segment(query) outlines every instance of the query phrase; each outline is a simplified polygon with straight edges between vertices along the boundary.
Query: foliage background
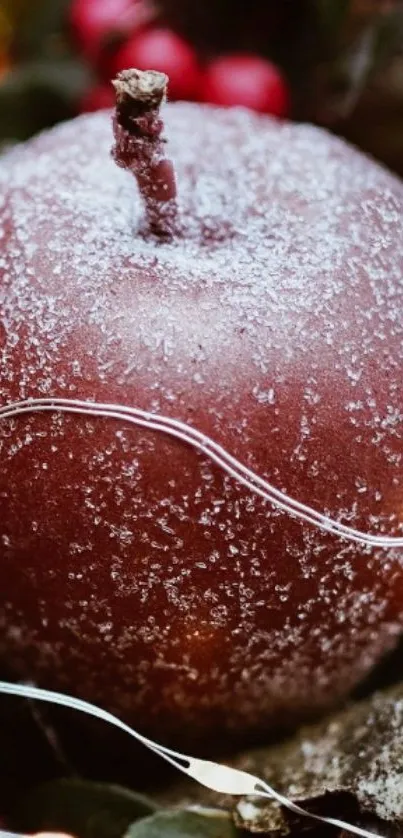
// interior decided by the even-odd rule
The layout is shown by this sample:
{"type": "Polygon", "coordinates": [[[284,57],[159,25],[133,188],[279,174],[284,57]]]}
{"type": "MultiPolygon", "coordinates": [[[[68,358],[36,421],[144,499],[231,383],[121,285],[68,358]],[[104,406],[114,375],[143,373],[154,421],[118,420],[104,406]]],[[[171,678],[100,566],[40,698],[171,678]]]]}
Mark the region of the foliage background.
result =
{"type": "MultiPolygon", "coordinates": [[[[333,128],[403,175],[403,0],[147,0],[153,3],[157,20],[184,35],[195,45],[202,61],[218,53],[242,49],[255,51],[270,58],[282,67],[291,85],[294,118],[311,120],[333,128]]],[[[27,138],[41,129],[78,113],[83,95],[98,81],[100,70],[81,56],[69,23],[70,0],[0,0],[0,142],[4,143],[27,138]]]]}

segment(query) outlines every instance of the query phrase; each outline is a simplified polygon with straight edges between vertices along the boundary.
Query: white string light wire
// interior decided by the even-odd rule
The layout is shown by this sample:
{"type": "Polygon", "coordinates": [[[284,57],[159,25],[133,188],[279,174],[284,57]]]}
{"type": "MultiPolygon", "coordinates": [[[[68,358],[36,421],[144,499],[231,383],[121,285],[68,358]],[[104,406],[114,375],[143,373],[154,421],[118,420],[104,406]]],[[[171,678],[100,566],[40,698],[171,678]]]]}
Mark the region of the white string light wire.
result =
{"type": "Polygon", "coordinates": [[[251,491],[293,516],[326,532],[332,533],[347,540],[365,545],[386,549],[403,547],[403,536],[376,535],[353,528],[334,519],[285,494],[244,465],[211,438],[189,425],[177,420],[135,408],[118,404],[100,403],[75,399],[55,398],[39,398],[20,401],[0,407],[0,420],[13,419],[25,414],[40,412],[58,412],[121,420],[140,427],[164,433],[188,444],[207,456],[230,476],[251,491]]]}
{"type": "MultiPolygon", "coordinates": [[[[276,791],[268,784],[252,774],[207,760],[195,758],[165,747],[142,735],[112,714],[88,702],[58,692],[46,690],[29,685],[0,681],[0,693],[46,702],[67,707],[97,718],[120,729],[135,739],[183,773],[201,785],[217,793],[234,796],[251,796],[275,800],[290,811],[296,814],[349,832],[362,838],[380,838],[379,833],[374,833],[339,819],[324,817],[309,812],[276,791]]],[[[6,838],[11,834],[0,832],[0,838],[6,838]]]]}
{"type": "MultiPolygon", "coordinates": [[[[188,444],[207,456],[230,476],[251,491],[290,514],[325,531],[357,543],[384,548],[403,547],[403,537],[376,535],[360,531],[331,518],[286,495],[240,462],[208,436],[181,421],[122,405],[61,398],[39,398],[20,401],[0,407],[0,420],[13,419],[25,414],[40,412],[58,412],[106,418],[125,421],[140,427],[164,433],[188,444]]],[[[273,799],[294,813],[350,832],[363,838],[379,838],[379,835],[335,818],[328,818],[310,813],[271,788],[268,784],[251,774],[206,760],[194,758],[162,746],[142,735],[111,714],[92,704],[70,696],[29,686],[0,681],[0,693],[28,698],[60,705],[91,715],[119,728],[134,738],[189,777],[207,788],[218,793],[236,796],[253,796],[273,799]]],[[[0,838],[19,838],[18,834],[0,831],[0,838]]]]}

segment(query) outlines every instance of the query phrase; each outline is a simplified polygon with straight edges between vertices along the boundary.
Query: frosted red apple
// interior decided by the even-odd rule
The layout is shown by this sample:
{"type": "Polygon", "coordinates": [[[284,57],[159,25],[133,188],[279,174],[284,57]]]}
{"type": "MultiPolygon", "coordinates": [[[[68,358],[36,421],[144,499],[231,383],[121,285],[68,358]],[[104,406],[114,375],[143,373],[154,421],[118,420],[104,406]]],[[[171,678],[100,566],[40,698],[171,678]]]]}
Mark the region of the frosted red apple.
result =
{"type": "MultiPolygon", "coordinates": [[[[181,234],[168,242],[140,232],[143,209],[134,180],[112,162],[110,113],[86,116],[57,128],[9,154],[0,167],[1,210],[0,305],[0,400],[2,405],[28,397],[53,396],[121,403],[178,419],[210,436],[241,462],[296,499],[363,532],[401,534],[403,504],[402,449],[403,282],[403,188],[396,178],[335,138],[313,127],[284,124],[241,111],[178,103],[164,109],[170,156],[176,167],[181,234]]],[[[403,550],[365,546],[322,531],[263,500],[194,448],[159,431],[137,428],[118,420],[47,413],[0,420],[0,525],[1,655],[18,676],[95,701],[162,739],[179,743],[232,731],[251,732],[318,710],[346,693],[394,642],[403,622],[403,550]]]]}

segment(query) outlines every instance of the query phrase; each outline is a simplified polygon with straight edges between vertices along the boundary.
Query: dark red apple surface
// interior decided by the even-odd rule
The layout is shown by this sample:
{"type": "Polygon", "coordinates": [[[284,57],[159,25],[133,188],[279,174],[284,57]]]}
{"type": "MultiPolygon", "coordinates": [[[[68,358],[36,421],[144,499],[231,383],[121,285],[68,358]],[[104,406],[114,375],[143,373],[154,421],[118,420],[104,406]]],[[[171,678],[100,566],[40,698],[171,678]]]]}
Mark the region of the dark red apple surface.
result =
{"type": "MultiPolygon", "coordinates": [[[[164,109],[170,156],[176,166],[182,235],[165,242],[139,232],[143,210],[134,179],[111,160],[111,114],[85,116],[57,128],[7,155],[0,167],[0,400],[2,405],[28,397],[59,397],[119,403],[177,419],[209,436],[250,469],[296,499],[364,533],[402,535],[403,514],[402,418],[403,316],[403,187],[396,178],[333,136],[313,127],[284,124],[241,111],[178,103],[164,109]]],[[[258,730],[318,711],[350,690],[394,642],[403,624],[403,548],[365,545],[323,530],[264,500],[191,445],[158,430],[135,427],[124,421],[54,412],[0,419],[0,654],[16,675],[99,703],[140,728],[177,745],[191,739],[258,730]]]]}

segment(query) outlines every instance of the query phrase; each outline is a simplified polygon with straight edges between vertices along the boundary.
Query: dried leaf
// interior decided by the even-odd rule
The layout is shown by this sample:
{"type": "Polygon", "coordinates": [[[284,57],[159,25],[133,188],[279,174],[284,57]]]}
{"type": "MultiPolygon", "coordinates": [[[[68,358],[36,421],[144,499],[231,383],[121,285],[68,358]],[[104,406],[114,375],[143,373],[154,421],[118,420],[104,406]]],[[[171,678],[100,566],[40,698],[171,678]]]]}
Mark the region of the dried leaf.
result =
{"type": "Polygon", "coordinates": [[[37,787],[18,803],[18,809],[7,824],[14,830],[29,833],[39,831],[57,831],[70,833],[78,838],[121,838],[131,823],[140,818],[144,818],[156,811],[157,805],[147,798],[117,786],[91,782],[77,779],[63,779],[50,782],[37,787]]]}
{"type": "MultiPolygon", "coordinates": [[[[281,745],[255,749],[240,756],[230,763],[235,767],[258,776],[291,801],[314,813],[361,825],[384,836],[394,834],[393,827],[403,827],[403,683],[353,705],[318,724],[301,729],[295,737],[281,745]]],[[[254,797],[239,799],[214,795],[189,784],[182,784],[164,796],[164,803],[189,803],[196,800],[206,805],[218,805],[231,809],[237,826],[245,830],[279,836],[319,828],[314,823],[297,817],[274,801],[254,797]]]]}

